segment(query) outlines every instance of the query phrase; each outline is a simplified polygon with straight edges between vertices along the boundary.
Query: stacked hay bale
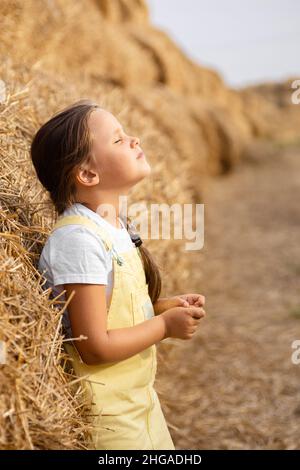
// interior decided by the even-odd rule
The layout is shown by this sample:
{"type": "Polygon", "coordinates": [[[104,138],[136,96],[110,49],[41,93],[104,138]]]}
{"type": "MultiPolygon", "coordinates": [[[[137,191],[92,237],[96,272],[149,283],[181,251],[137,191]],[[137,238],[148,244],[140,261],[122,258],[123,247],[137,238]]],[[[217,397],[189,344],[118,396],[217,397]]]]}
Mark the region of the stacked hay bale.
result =
{"type": "MultiPolygon", "coordinates": [[[[128,131],[140,136],[142,146],[152,167],[152,175],[133,189],[130,203],[141,201],[148,206],[152,203],[202,203],[202,189],[208,175],[219,174],[230,170],[241,160],[247,145],[256,136],[273,138],[284,117],[277,104],[251,92],[244,95],[227,87],[216,72],[196,65],[184,55],[165,33],[151,26],[147,6],[144,1],[135,1],[54,0],[50,2],[43,0],[2,0],[1,5],[0,78],[5,89],[0,101],[1,203],[1,258],[0,340],[6,345],[6,362],[0,365],[0,393],[3,398],[0,404],[0,449],[81,449],[90,447],[88,430],[91,422],[88,407],[83,398],[81,385],[67,366],[62,344],[63,339],[60,328],[63,310],[67,306],[60,298],[50,299],[50,292],[42,290],[44,281],[37,270],[37,260],[55,219],[55,214],[47,194],[37,181],[29,156],[31,139],[39,126],[55,112],[79,98],[92,98],[115,114],[128,131]],[[259,109],[265,117],[261,125],[251,109],[259,109]],[[267,122],[272,114],[272,126],[267,122]]],[[[163,279],[163,296],[189,291],[201,292],[201,267],[191,275],[191,262],[195,252],[186,252],[183,240],[149,240],[145,241],[161,268],[163,279]]]]}

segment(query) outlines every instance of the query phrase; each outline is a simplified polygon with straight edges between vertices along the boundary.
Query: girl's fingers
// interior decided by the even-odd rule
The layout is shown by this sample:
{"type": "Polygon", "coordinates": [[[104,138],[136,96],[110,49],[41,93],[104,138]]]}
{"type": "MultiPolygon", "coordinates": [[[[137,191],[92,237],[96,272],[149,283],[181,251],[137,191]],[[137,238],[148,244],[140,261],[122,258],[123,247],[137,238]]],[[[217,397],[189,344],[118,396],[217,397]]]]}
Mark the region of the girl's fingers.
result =
{"type": "Polygon", "coordinates": [[[200,319],[203,318],[206,314],[205,310],[202,308],[196,308],[190,307],[190,313],[192,317],[196,319],[200,319]]]}
{"type": "Polygon", "coordinates": [[[173,299],[176,305],[174,306],[180,306],[187,307],[189,306],[189,302],[187,300],[180,296],[175,296],[173,299]]]}
{"type": "Polygon", "coordinates": [[[193,305],[194,303],[198,298],[196,295],[197,294],[186,294],[181,296],[179,296],[183,299],[187,302],[188,302],[189,305],[193,305]]]}
{"type": "Polygon", "coordinates": [[[201,311],[204,317],[206,314],[206,312],[202,307],[200,311],[201,311]]]}
{"type": "Polygon", "coordinates": [[[167,299],[165,303],[165,309],[168,309],[174,307],[188,307],[189,305],[189,303],[184,299],[178,296],[174,296],[167,299]]]}
{"type": "Polygon", "coordinates": [[[183,298],[190,304],[188,305],[201,306],[205,304],[205,296],[204,296],[200,294],[195,294],[191,293],[193,294],[186,294],[181,296],[181,298],[183,298]]]}
{"type": "Polygon", "coordinates": [[[198,295],[198,297],[195,301],[194,305],[197,306],[203,306],[205,303],[205,297],[202,295],[198,295]]]}

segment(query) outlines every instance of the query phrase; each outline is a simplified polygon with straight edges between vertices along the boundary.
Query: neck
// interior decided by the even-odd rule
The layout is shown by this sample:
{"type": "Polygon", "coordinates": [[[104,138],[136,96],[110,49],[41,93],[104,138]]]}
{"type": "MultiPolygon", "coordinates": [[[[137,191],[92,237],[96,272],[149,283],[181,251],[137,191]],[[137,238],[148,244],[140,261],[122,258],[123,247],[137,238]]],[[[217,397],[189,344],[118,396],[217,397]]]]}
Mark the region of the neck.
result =
{"type": "Polygon", "coordinates": [[[114,226],[118,228],[123,228],[119,221],[119,217],[121,212],[121,208],[118,204],[122,201],[119,200],[120,196],[127,196],[127,194],[111,192],[107,191],[99,194],[95,197],[88,197],[83,194],[81,195],[77,194],[76,202],[83,204],[85,206],[91,210],[97,213],[106,220],[114,226]],[[101,207],[103,205],[108,205],[106,206],[101,207]]]}

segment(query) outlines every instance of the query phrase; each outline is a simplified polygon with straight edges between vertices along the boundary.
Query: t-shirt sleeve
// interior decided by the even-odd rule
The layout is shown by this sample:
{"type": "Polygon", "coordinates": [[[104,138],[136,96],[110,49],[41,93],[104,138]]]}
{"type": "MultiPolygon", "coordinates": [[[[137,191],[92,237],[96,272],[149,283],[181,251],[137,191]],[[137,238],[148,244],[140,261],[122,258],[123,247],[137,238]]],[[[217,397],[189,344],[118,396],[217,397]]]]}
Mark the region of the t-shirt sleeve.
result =
{"type": "Polygon", "coordinates": [[[99,236],[93,233],[85,227],[75,227],[71,230],[65,232],[62,228],[53,233],[53,237],[50,244],[50,261],[54,286],[70,283],[108,284],[108,275],[110,259],[110,254],[106,250],[104,244],[99,236]]]}

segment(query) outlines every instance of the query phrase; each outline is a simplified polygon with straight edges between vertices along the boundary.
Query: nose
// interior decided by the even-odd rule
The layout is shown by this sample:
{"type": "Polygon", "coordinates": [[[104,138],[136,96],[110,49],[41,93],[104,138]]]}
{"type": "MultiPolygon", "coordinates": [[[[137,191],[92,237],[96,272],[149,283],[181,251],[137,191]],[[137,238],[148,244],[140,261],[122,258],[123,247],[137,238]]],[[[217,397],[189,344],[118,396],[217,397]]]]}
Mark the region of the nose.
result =
{"type": "Polygon", "coordinates": [[[137,144],[139,145],[140,143],[140,139],[137,137],[133,137],[131,141],[131,143],[134,147],[136,143],[137,144]]]}

